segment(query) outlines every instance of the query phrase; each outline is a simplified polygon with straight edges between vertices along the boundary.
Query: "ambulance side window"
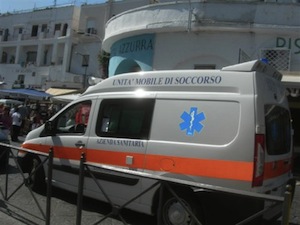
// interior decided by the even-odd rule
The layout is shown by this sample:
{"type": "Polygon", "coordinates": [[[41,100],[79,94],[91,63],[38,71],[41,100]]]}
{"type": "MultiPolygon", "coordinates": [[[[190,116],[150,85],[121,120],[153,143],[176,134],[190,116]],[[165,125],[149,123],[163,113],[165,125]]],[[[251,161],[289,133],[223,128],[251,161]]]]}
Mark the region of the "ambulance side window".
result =
{"type": "Polygon", "coordinates": [[[149,139],[150,127],[154,105],[154,99],[108,99],[102,101],[99,112],[97,121],[96,132],[98,136],[111,137],[129,138],[138,139],[149,139]]]}
{"type": "Polygon", "coordinates": [[[84,134],[86,129],[87,123],[88,123],[91,105],[91,101],[85,101],[73,105],[67,109],[62,113],[59,116],[56,121],[57,126],[56,127],[56,133],[73,133],[84,134]]]}
{"type": "Polygon", "coordinates": [[[265,112],[266,134],[266,145],[268,154],[272,155],[276,155],[285,154],[289,152],[291,148],[291,122],[290,116],[288,110],[285,109],[281,107],[273,105],[266,105],[265,108],[265,112]]]}

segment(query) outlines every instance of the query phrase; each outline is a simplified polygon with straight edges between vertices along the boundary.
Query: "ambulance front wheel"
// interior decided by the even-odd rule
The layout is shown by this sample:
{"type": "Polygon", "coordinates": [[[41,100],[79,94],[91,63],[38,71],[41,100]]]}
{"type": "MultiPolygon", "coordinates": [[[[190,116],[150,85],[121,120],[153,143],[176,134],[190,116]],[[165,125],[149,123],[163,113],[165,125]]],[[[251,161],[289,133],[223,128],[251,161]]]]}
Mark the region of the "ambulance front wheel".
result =
{"type": "Polygon", "coordinates": [[[157,219],[161,222],[158,224],[169,225],[204,225],[205,223],[203,216],[203,213],[201,207],[199,207],[199,202],[198,205],[195,196],[191,193],[185,193],[179,192],[179,197],[181,201],[180,201],[174,196],[170,194],[164,198],[161,208],[161,212],[157,214],[161,217],[157,219]],[[190,209],[190,214],[186,208],[190,209]],[[198,222],[194,219],[195,218],[197,218],[198,222]],[[182,202],[185,206],[185,207],[181,204],[182,202]]]}

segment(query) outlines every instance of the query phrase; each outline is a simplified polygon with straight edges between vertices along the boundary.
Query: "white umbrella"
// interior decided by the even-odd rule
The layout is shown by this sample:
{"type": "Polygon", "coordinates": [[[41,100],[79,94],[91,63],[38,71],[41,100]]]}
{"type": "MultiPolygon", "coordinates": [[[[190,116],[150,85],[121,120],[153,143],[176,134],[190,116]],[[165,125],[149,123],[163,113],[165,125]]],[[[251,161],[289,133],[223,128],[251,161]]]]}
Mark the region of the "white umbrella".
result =
{"type": "Polygon", "coordinates": [[[0,105],[1,103],[10,107],[13,107],[15,105],[20,105],[24,103],[22,102],[17,100],[11,99],[0,99],[0,105]]]}

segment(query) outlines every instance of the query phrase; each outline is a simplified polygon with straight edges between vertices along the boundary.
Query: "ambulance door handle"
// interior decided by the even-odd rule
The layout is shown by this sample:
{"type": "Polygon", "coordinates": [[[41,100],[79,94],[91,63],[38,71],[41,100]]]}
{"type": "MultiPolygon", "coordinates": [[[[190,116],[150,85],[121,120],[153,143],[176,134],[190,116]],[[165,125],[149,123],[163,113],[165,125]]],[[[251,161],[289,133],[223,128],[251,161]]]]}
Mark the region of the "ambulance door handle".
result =
{"type": "Polygon", "coordinates": [[[85,147],[85,144],[81,141],[79,141],[75,143],[75,146],[79,148],[81,147],[85,147]]]}

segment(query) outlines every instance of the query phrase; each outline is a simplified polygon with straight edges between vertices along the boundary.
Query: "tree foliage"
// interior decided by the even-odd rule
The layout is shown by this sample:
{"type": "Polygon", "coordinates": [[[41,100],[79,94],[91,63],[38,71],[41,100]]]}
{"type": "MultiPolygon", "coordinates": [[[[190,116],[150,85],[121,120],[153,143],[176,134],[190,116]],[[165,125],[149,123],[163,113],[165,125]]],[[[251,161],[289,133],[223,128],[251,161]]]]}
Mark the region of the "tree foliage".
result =
{"type": "Polygon", "coordinates": [[[101,65],[103,77],[101,78],[107,78],[108,76],[108,70],[110,55],[110,53],[106,52],[102,50],[101,50],[98,55],[98,60],[100,65],[101,65]]]}

